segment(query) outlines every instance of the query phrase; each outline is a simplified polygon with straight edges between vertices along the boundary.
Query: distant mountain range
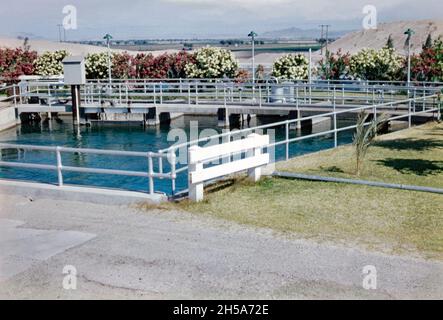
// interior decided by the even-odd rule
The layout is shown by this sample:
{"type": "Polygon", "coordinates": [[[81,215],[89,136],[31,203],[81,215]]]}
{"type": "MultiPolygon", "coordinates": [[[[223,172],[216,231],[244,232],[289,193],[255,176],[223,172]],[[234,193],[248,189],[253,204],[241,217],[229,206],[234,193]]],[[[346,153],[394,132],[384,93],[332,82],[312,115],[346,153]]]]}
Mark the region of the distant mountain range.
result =
{"type": "MultiPolygon", "coordinates": [[[[262,38],[271,39],[285,39],[298,40],[298,39],[302,40],[307,39],[319,39],[321,36],[321,28],[313,29],[303,29],[295,27],[284,29],[279,30],[271,31],[263,33],[259,36],[262,38]]],[[[329,38],[334,39],[338,38],[350,32],[350,30],[329,30],[328,34],[329,38]]]]}

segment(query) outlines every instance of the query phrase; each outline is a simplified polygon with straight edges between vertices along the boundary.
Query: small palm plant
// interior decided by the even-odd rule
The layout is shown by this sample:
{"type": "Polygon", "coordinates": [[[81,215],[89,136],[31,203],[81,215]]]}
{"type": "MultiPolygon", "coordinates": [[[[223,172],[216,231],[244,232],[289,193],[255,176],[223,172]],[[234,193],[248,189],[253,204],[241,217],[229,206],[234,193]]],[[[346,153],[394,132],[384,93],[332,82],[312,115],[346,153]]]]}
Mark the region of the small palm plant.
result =
{"type": "Polygon", "coordinates": [[[372,143],[377,134],[378,130],[385,124],[388,118],[385,114],[383,114],[377,118],[367,123],[367,121],[369,114],[363,111],[358,116],[356,131],[354,135],[353,142],[355,147],[356,157],[356,174],[360,175],[364,160],[368,149],[372,143]]]}

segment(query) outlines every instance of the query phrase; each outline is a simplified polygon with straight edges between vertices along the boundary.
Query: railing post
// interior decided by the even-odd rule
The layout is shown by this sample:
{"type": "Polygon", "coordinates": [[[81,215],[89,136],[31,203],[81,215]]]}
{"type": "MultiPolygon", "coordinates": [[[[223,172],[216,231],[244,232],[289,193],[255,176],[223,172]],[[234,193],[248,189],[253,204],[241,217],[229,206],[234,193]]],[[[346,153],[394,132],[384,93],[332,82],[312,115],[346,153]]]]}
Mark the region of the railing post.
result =
{"type": "Polygon", "coordinates": [[[159,92],[160,96],[160,104],[163,104],[163,93],[162,82],[159,83],[160,87],[160,94],[159,92]]]}
{"type": "Polygon", "coordinates": [[[260,83],[258,87],[259,91],[259,106],[261,109],[262,105],[262,90],[261,85],[260,83]]]}
{"type": "Polygon", "coordinates": [[[149,194],[154,194],[154,180],[153,176],[154,172],[153,167],[153,161],[152,154],[150,151],[148,154],[148,163],[149,187],[149,194]]]}
{"type": "Polygon", "coordinates": [[[62,167],[62,160],[61,153],[60,149],[62,149],[58,146],[57,145],[56,150],[57,166],[58,184],[60,187],[63,186],[63,182],[62,167]]]}
{"type": "Polygon", "coordinates": [[[289,121],[286,121],[285,130],[286,147],[286,160],[290,159],[289,158],[289,121]]]}
{"type": "Polygon", "coordinates": [[[198,183],[192,183],[192,174],[203,169],[203,164],[192,160],[196,157],[194,155],[201,148],[197,146],[191,146],[188,150],[188,182],[189,198],[191,201],[198,202],[203,200],[204,187],[202,182],[198,183]]]}
{"type": "Polygon", "coordinates": [[[175,150],[172,150],[169,154],[169,161],[171,165],[171,191],[172,195],[174,195],[176,190],[176,182],[175,184],[176,176],[176,157],[175,150]]]}
{"type": "Polygon", "coordinates": [[[191,102],[191,85],[192,84],[188,83],[188,106],[190,106],[191,102]]]}
{"type": "Polygon", "coordinates": [[[335,87],[334,85],[333,96],[333,111],[334,117],[333,115],[334,129],[334,147],[336,148],[338,145],[337,125],[337,121],[336,106],[336,94],[335,87]]]}
{"type": "Polygon", "coordinates": [[[196,96],[195,101],[196,101],[196,105],[198,105],[198,82],[196,82],[195,92],[196,96]]]}
{"type": "Polygon", "coordinates": [[[17,108],[16,92],[16,86],[14,83],[13,88],[13,93],[14,107],[17,108]]]}
{"type": "MultiPolygon", "coordinates": [[[[261,177],[262,169],[261,167],[253,167],[255,168],[248,169],[248,179],[254,182],[258,182],[259,181],[261,177]]],[[[261,146],[256,148],[254,148],[250,151],[252,157],[256,157],[260,155],[262,152],[261,146]]],[[[248,136],[248,138],[251,138],[257,136],[258,134],[253,133],[248,136]]]]}
{"type": "Polygon", "coordinates": [[[156,105],[156,85],[157,84],[153,83],[153,104],[156,105]]]}

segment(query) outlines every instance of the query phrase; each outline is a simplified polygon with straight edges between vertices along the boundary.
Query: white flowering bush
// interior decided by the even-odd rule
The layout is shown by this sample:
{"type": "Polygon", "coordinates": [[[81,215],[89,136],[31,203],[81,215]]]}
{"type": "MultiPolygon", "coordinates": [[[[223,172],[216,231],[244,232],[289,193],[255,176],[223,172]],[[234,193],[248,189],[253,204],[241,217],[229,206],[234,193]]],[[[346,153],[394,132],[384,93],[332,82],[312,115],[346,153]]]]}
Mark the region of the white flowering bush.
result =
{"type": "MultiPolygon", "coordinates": [[[[105,79],[108,75],[108,54],[105,52],[101,53],[94,53],[88,54],[85,58],[85,65],[86,77],[89,79],[105,79]]],[[[112,62],[112,56],[111,58],[111,64],[112,62]]]]}
{"type": "Polygon", "coordinates": [[[208,47],[206,48],[202,48],[196,51],[194,55],[195,60],[186,64],[185,67],[185,72],[188,78],[216,78],[227,77],[232,78],[236,76],[239,66],[238,62],[230,51],[219,48],[208,47]]]}
{"type": "Polygon", "coordinates": [[[300,80],[308,78],[309,68],[309,62],[307,58],[302,54],[288,54],[281,57],[274,62],[273,66],[272,75],[275,77],[282,79],[300,80]]]}
{"type": "Polygon", "coordinates": [[[63,75],[63,67],[62,60],[70,54],[65,50],[59,50],[52,52],[46,52],[41,55],[36,59],[35,64],[35,73],[42,76],[63,75]]]}
{"type": "Polygon", "coordinates": [[[369,49],[364,49],[351,57],[349,66],[351,74],[356,78],[367,80],[395,80],[401,78],[404,64],[404,58],[396,53],[394,49],[388,47],[379,50],[369,49]]]}

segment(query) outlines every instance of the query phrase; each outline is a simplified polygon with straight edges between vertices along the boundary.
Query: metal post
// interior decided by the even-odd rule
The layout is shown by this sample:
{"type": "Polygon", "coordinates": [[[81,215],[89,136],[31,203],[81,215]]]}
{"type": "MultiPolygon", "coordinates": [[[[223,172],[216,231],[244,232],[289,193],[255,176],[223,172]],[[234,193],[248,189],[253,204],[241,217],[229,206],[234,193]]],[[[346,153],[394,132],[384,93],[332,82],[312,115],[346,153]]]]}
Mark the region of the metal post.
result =
{"type": "Polygon", "coordinates": [[[14,83],[13,88],[13,93],[14,107],[17,108],[16,93],[16,86],[14,83]]]}
{"type": "Polygon", "coordinates": [[[176,177],[176,157],[175,150],[172,150],[169,155],[169,159],[171,166],[171,192],[173,196],[175,193],[176,187],[175,183],[176,177]]]}
{"type": "Polygon", "coordinates": [[[60,187],[63,186],[62,166],[62,162],[61,153],[60,149],[62,149],[58,146],[57,145],[56,150],[57,166],[58,184],[60,187]]]}
{"type": "Polygon", "coordinates": [[[289,158],[289,121],[287,121],[285,126],[285,130],[286,146],[286,160],[290,159],[289,158]]]}
{"type": "Polygon", "coordinates": [[[259,88],[259,106],[261,109],[262,105],[262,96],[261,87],[261,83],[258,88],[259,88]]]}
{"type": "Polygon", "coordinates": [[[153,164],[152,154],[150,151],[148,154],[148,166],[149,184],[149,194],[154,194],[154,182],[153,173],[154,175],[153,164]]]}
{"type": "Polygon", "coordinates": [[[334,120],[333,118],[334,124],[334,145],[335,149],[338,145],[337,128],[337,123],[336,106],[336,94],[335,87],[334,85],[333,94],[333,106],[334,120]]]}

